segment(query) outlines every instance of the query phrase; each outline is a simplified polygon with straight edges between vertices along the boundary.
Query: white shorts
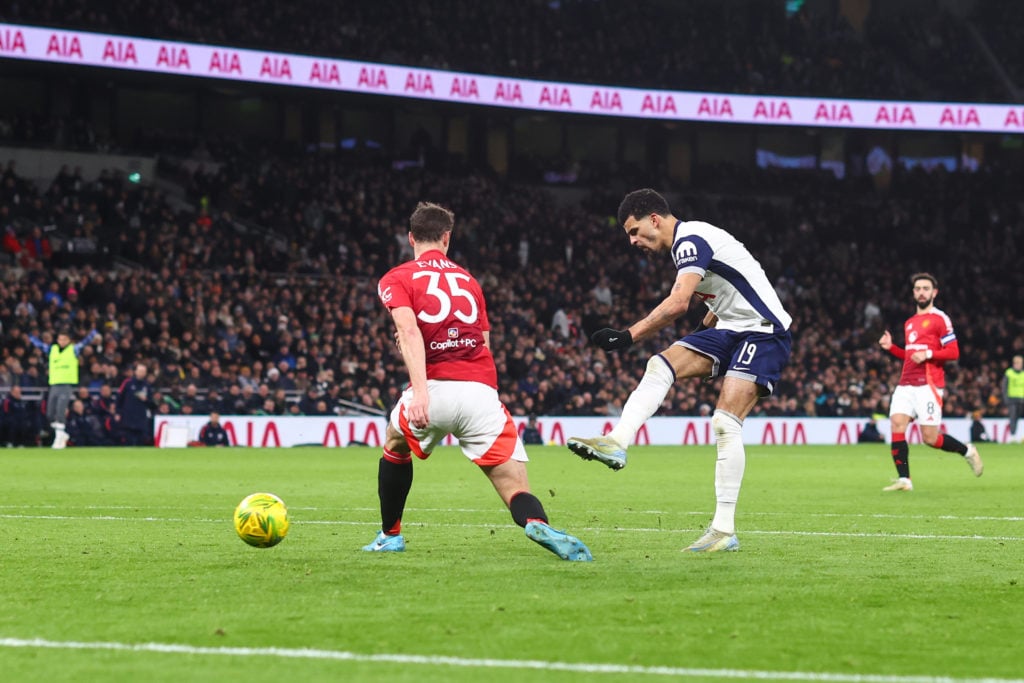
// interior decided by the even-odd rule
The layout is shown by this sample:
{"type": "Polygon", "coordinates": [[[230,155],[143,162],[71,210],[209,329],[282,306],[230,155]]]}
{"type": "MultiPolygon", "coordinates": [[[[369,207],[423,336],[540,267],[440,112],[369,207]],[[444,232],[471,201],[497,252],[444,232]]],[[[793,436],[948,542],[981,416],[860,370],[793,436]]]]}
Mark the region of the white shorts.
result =
{"type": "Polygon", "coordinates": [[[405,406],[411,398],[411,389],[406,390],[390,416],[391,425],[404,434],[413,454],[424,460],[450,434],[457,440],[465,456],[477,464],[483,466],[499,465],[510,459],[526,462],[528,458],[512,418],[493,388],[478,382],[439,380],[428,380],[429,403],[428,410],[429,423],[426,428],[415,428],[408,422],[405,406]]]}
{"type": "Polygon", "coordinates": [[[920,386],[898,385],[894,391],[891,399],[889,415],[902,414],[917,420],[918,424],[924,426],[939,426],[942,418],[942,398],[945,390],[925,385],[920,386]]]}

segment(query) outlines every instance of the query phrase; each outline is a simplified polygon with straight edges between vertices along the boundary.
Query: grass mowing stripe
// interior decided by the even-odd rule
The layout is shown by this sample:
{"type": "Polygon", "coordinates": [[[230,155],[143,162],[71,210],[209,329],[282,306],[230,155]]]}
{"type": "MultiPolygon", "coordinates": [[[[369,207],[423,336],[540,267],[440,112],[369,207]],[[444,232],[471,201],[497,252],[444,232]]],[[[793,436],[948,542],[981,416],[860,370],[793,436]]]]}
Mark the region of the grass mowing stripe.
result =
{"type": "MultiPolygon", "coordinates": [[[[936,540],[1024,541],[1024,537],[1010,536],[990,536],[981,534],[957,535],[897,533],[830,532],[788,530],[768,530],[742,529],[739,534],[789,536],[814,536],[840,538],[875,538],[898,539],[936,540]]],[[[94,516],[27,515],[0,514],[0,519],[51,520],[70,521],[76,520],[91,521],[144,522],[172,523],[193,522],[227,524],[225,519],[140,517],[94,516]]],[[[578,530],[589,532],[650,533],[679,533],[690,534],[697,529],[667,529],[619,526],[611,528],[581,526],[578,530]]],[[[405,528],[475,528],[479,529],[514,528],[514,524],[502,523],[498,524],[440,523],[414,523],[405,523],[405,528]]],[[[332,520],[302,520],[292,522],[292,526],[313,525],[340,526],[372,526],[372,522],[332,520]]]]}
{"type": "Polygon", "coordinates": [[[899,676],[876,674],[850,674],[819,672],[684,668],[679,667],[577,663],[551,661],[466,658],[435,655],[381,654],[366,654],[342,651],[295,648],[199,647],[179,644],[57,641],[37,639],[0,638],[0,647],[81,650],[97,650],[175,654],[244,657],[262,657],[347,661],[380,662],[414,665],[559,671],[596,674],[648,675],[681,678],[714,678],[750,680],[810,681],[836,683],[1024,683],[1024,679],[986,678],[956,678],[941,676],[899,676]]]}
{"type": "MultiPolygon", "coordinates": [[[[805,518],[927,520],[1020,522],[1024,521],[1024,516],[989,516],[940,514],[934,515],[922,515],[871,513],[836,513],[802,512],[798,515],[805,518]]],[[[45,509],[82,510],[138,510],[138,506],[87,505],[83,506],[33,505],[0,505],[0,509],[25,510],[45,509]]],[[[496,508],[431,508],[407,506],[406,513],[453,513],[494,514],[496,508]]],[[[703,510],[646,510],[625,509],[616,511],[616,514],[642,514],[692,516],[708,517],[710,512],[703,510]]],[[[329,508],[289,506],[289,511],[317,511],[328,510],[333,513],[352,512],[376,513],[379,508],[342,506],[329,508]]],[[[779,516],[790,517],[798,514],[791,512],[763,511],[744,511],[744,517],[774,517],[779,516]]],[[[186,508],[175,506],[158,506],[146,505],[147,510],[175,510],[206,511],[220,509],[211,507],[202,508],[198,506],[186,508]]]]}

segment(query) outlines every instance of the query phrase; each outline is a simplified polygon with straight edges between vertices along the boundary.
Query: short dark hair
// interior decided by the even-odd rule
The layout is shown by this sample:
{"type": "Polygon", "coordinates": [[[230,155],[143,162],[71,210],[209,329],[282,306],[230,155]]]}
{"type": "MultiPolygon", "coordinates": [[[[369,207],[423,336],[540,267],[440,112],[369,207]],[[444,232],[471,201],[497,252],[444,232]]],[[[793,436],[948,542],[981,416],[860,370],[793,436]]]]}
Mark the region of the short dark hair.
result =
{"type": "Polygon", "coordinates": [[[918,280],[928,280],[932,283],[933,288],[938,289],[939,284],[937,278],[931,274],[926,272],[919,272],[912,275],[911,280],[912,288],[918,280]]]}
{"type": "Polygon", "coordinates": [[[419,202],[416,208],[410,217],[410,230],[415,240],[425,242],[440,242],[444,234],[452,231],[454,224],[454,213],[445,207],[429,202],[419,202]]]}
{"type": "Polygon", "coordinates": [[[639,219],[652,213],[667,217],[671,212],[668,202],[662,195],[650,188],[645,188],[633,191],[627,194],[620,204],[617,215],[619,223],[623,225],[631,217],[639,219]]]}

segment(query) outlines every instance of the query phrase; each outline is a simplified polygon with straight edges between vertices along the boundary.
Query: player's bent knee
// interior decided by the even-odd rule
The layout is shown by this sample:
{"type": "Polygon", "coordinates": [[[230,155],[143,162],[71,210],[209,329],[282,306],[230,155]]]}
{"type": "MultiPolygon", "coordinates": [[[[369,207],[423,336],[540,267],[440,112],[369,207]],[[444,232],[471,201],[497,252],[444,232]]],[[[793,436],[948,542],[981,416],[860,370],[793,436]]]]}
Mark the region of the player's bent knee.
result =
{"type": "Polygon", "coordinates": [[[656,354],[648,359],[645,372],[646,375],[650,375],[664,380],[671,384],[675,382],[676,376],[676,371],[665,357],[660,354],[656,354]]]}
{"type": "Polygon", "coordinates": [[[407,442],[405,436],[389,422],[386,429],[385,436],[385,442],[384,447],[390,450],[403,455],[409,455],[411,452],[411,448],[407,442]]]}
{"type": "Polygon", "coordinates": [[[737,437],[741,436],[741,431],[742,423],[737,417],[725,411],[717,410],[713,414],[711,420],[711,426],[718,439],[737,437]]]}

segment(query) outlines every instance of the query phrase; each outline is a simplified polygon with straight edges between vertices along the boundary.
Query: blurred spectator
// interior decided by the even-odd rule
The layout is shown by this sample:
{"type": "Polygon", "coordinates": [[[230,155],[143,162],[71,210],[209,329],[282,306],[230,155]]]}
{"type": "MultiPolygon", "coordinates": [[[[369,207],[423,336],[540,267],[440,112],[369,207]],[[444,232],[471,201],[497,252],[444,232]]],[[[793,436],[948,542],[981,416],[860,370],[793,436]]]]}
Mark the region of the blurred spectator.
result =
{"type": "Polygon", "coordinates": [[[102,435],[99,423],[94,416],[88,414],[82,400],[76,398],[71,404],[67,419],[67,432],[70,446],[94,446],[105,445],[105,440],[102,435]]]}
{"type": "Polygon", "coordinates": [[[522,442],[527,445],[543,445],[543,439],[537,424],[537,415],[531,414],[528,418],[528,422],[524,427],[521,436],[522,442]]]}
{"type": "Polygon", "coordinates": [[[970,441],[974,443],[991,441],[987,433],[984,425],[982,419],[984,415],[984,411],[980,409],[976,409],[971,414],[970,441]]]}
{"type": "Polygon", "coordinates": [[[23,398],[20,385],[13,385],[0,406],[0,442],[7,446],[34,446],[38,444],[41,425],[41,415],[39,405],[23,398]]]}
{"type": "Polygon", "coordinates": [[[20,253],[19,264],[26,269],[37,268],[42,268],[52,257],[53,251],[48,238],[43,233],[41,228],[37,226],[31,229],[30,233],[23,241],[20,253]]]}
{"type": "Polygon", "coordinates": [[[872,416],[862,429],[858,437],[858,443],[885,443],[885,438],[880,432],[877,426],[877,420],[872,416]]]}
{"type": "Polygon", "coordinates": [[[216,412],[211,412],[209,416],[209,422],[202,427],[199,436],[199,441],[206,446],[231,446],[228,433],[220,423],[220,415],[216,412]]]}
{"type": "Polygon", "coordinates": [[[12,263],[16,261],[22,249],[21,243],[17,236],[14,226],[7,223],[4,227],[4,232],[2,240],[2,252],[12,257],[11,260],[12,263]]]}
{"type": "Polygon", "coordinates": [[[147,378],[148,369],[145,363],[140,362],[135,364],[133,374],[122,382],[117,394],[116,409],[116,430],[122,444],[130,446],[146,445],[152,443],[152,416],[154,388],[147,378]]]}

